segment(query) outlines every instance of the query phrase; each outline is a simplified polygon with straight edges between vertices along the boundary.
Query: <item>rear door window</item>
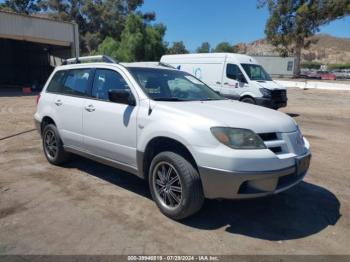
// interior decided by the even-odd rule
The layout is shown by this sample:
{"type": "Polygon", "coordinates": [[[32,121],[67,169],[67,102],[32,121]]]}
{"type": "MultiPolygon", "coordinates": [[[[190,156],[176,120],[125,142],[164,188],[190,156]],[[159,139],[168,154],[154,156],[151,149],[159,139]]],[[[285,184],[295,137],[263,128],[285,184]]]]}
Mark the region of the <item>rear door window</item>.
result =
{"type": "Polygon", "coordinates": [[[63,94],[81,96],[86,96],[87,92],[86,92],[88,87],[89,81],[92,71],[91,69],[73,69],[75,70],[70,70],[66,72],[66,76],[63,84],[62,91],[63,94]]]}

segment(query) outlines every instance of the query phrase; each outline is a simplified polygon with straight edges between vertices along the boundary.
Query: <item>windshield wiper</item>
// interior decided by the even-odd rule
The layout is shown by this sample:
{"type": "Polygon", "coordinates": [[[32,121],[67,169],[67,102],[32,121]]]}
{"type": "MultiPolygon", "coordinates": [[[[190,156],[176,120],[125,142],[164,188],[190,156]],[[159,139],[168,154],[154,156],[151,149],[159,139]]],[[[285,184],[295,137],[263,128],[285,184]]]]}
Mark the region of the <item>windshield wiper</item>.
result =
{"type": "Polygon", "coordinates": [[[158,98],[153,98],[153,100],[158,101],[187,101],[189,100],[185,100],[180,98],[174,97],[156,97],[158,98]]]}

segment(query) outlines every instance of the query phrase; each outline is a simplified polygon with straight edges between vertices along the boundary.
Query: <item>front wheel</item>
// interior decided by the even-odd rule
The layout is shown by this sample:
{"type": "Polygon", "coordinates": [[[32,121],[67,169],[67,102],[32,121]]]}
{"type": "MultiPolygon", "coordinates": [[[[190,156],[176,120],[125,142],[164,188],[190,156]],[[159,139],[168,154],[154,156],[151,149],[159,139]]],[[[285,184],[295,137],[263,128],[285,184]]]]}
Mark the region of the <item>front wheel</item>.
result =
{"type": "Polygon", "coordinates": [[[240,100],[242,102],[252,104],[256,104],[255,100],[253,98],[249,97],[244,97],[244,98],[240,100]]]}
{"type": "Polygon", "coordinates": [[[188,161],[180,155],[172,152],[163,152],[154,157],[151,164],[149,172],[149,184],[152,197],[163,214],[175,220],[179,220],[189,216],[197,212],[202,207],[204,200],[204,196],[201,181],[198,172],[189,161],[188,161]]]}

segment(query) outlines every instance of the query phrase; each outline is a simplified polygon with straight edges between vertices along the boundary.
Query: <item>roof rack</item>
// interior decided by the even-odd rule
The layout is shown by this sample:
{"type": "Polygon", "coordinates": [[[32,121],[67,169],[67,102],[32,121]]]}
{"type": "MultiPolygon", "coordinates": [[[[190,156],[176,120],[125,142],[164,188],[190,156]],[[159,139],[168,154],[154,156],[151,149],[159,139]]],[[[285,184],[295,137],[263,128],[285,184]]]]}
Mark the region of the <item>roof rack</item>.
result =
{"type": "Polygon", "coordinates": [[[115,63],[117,64],[119,62],[110,57],[105,55],[98,55],[96,56],[88,56],[72,58],[64,60],[62,64],[64,65],[73,64],[78,64],[84,62],[84,63],[95,62],[115,63]]]}

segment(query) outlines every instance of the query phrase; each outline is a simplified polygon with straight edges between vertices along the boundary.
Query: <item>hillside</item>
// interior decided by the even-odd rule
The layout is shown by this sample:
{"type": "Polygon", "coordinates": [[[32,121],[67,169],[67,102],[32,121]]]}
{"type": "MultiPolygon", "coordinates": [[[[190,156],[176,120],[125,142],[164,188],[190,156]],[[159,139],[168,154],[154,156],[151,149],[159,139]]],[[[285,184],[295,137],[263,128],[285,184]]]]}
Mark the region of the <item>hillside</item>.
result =
{"type": "MultiPolygon", "coordinates": [[[[302,62],[317,62],[325,64],[341,64],[350,63],[350,38],[340,38],[324,34],[320,34],[313,37],[312,40],[316,40],[316,43],[312,44],[308,49],[302,51],[302,62]]],[[[261,39],[248,44],[240,43],[239,46],[240,53],[245,53],[251,55],[278,55],[273,46],[267,43],[265,39],[261,39]]]]}

